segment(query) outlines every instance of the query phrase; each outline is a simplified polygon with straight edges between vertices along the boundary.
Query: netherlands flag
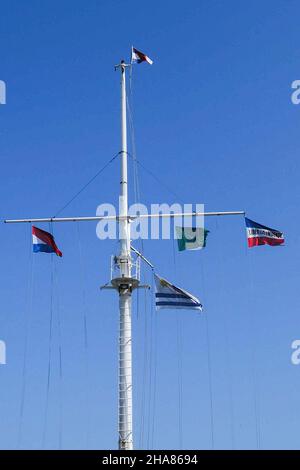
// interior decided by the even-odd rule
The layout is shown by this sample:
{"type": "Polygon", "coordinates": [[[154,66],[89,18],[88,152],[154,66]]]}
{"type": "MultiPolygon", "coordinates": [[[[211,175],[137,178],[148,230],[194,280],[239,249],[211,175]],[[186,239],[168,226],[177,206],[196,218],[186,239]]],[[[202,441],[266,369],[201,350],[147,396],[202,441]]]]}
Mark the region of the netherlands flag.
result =
{"type": "Polygon", "coordinates": [[[151,65],[153,64],[153,62],[148,56],[141,52],[136,49],[137,48],[132,47],[131,56],[131,64],[136,63],[140,63],[145,61],[151,65]]]}
{"type": "Polygon", "coordinates": [[[245,218],[248,243],[248,247],[250,248],[255,246],[264,245],[266,244],[272,246],[276,246],[280,245],[284,243],[284,238],[283,233],[278,230],[267,227],[262,225],[247,218],[245,218]]]}
{"type": "Polygon", "coordinates": [[[49,233],[34,226],[32,226],[32,234],[33,248],[33,252],[55,253],[57,256],[62,257],[62,253],[58,248],[55,242],[53,235],[49,233]]]}

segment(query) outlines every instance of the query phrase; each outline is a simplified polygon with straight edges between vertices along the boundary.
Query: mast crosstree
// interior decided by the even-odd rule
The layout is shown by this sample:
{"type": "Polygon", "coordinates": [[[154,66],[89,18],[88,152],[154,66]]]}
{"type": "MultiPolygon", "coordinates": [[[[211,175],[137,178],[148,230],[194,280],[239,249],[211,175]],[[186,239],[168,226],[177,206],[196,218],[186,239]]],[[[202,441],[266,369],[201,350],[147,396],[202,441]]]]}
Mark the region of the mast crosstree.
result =
{"type": "Polygon", "coordinates": [[[134,264],[131,255],[131,250],[153,268],[153,266],[144,256],[131,246],[130,231],[130,222],[138,218],[150,218],[205,216],[216,216],[245,215],[245,211],[172,213],[164,214],[142,214],[135,216],[128,215],[128,206],[127,135],[126,94],[126,70],[132,64],[126,64],[123,60],[114,68],[121,71],[121,171],[120,191],[119,214],[115,216],[65,217],[53,217],[3,220],[7,223],[29,223],[90,221],[109,220],[117,220],[119,228],[119,253],[113,257],[113,266],[111,280],[111,284],[102,287],[117,290],[119,297],[119,380],[118,403],[118,422],[119,450],[133,450],[133,414],[132,391],[132,327],[131,322],[132,300],[133,289],[150,287],[140,285],[138,261],[134,264]],[[133,276],[132,272],[134,267],[136,268],[133,276]]]}

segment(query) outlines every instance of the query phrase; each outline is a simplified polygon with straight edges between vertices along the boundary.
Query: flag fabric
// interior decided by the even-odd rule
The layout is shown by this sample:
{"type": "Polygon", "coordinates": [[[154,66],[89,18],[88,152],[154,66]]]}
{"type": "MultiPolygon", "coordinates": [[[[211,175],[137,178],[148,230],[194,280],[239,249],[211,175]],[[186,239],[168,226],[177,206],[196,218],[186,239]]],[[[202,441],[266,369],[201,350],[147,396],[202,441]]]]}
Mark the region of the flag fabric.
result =
{"type": "Polygon", "coordinates": [[[55,242],[54,238],[52,234],[38,228],[34,226],[32,226],[32,234],[33,248],[33,252],[55,253],[57,256],[62,257],[62,253],[58,248],[55,242]]]}
{"type": "Polygon", "coordinates": [[[266,244],[272,246],[276,246],[280,245],[284,243],[284,238],[283,233],[278,230],[267,227],[247,218],[245,218],[248,246],[250,248],[255,246],[264,245],[266,244]]]}
{"type": "Polygon", "coordinates": [[[156,301],[156,309],[179,309],[198,310],[202,311],[203,307],[200,301],[195,297],[189,293],[175,286],[166,280],[162,278],[155,274],[156,294],[155,293],[156,301]]]}
{"type": "Polygon", "coordinates": [[[141,52],[136,49],[137,48],[132,47],[131,56],[131,64],[138,63],[138,64],[146,61],[148,64],[152,65],[153,63],[153,62],[148,56],[141,52]]]}
{"type": "Polygon", "coordinates": [[[199,227],[188,227],[176,226],[176,235],[178,246],[179,251],[190,250],[198,250],[206,247],[206,241],[209,231],[203,228],[199,227]]]}

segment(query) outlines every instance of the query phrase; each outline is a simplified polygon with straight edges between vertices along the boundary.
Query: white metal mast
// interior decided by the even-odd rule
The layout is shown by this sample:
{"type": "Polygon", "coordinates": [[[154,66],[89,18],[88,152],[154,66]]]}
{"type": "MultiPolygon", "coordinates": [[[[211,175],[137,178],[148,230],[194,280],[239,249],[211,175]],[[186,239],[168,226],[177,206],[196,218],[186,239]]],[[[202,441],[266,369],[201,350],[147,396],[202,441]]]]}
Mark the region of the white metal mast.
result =
{"type": "Polygon", "coordinates": [[[119,397],[118,412],[119,450],[133,450],[133,428],[132,405],[132,338],[131,315],[131,301],[132,291],[138,284],[138,280],[131,277],[130,231],[130,222],[128,218],[128,192],[127,157],[127,127],[126,104],[126,68],[128,65],[123,60],[118,67],[121,72],[121,184],[119,206],[119,232],[120,252],[116,262],[120,272],[120,276],[112,279],[113,286],[118,289],[119,295],[120,324],[119,331],[119,397]]]}

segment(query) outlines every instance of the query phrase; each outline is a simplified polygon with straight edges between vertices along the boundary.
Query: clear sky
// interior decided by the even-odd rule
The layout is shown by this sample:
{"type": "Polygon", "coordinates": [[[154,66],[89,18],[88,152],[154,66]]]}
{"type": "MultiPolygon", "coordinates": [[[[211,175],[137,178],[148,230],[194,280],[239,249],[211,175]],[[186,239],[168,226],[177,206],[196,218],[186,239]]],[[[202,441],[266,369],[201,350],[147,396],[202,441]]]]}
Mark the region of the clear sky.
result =
{"type": "MultiPolygon", "coordinates": [[[[135,296],[133,318],[134,385],[134,427],[135,447],[140,448],[299,448],[299,409],[300,366],[291,365],[291,341],[300,339],[299,262],[299,147],[300,107],[291,103],[291,81],[300,79],[299,2],[291,0],[241,2],[237,0],[143,1],[22,1],[11,0],[0,2],[1,79],[7,83],[7,104],[0,107],[1,217],[52,216],[120,149],[119,100],[119,76],[112,67],[122,58],[128,59],[131,44],[150,55],[155,64],[134,66],[132,85],[132,97],[137,157],[163,184],[139,168],[142,203],[204,203],[207,210],[246,210],[249,218],[286,232],[286,247],[247,249],[243,217],[207,219],[206,227],[211,231],[204,251],[177,253],[171,240],[145,241],[145,252],[161,274],[199,297],[206,308],[202,316],[191,312],[154,311],[151,294],[135,296]]],[[[98,290],[110,277],[110,255],[117,251],[116,241],[98,241],[94,223],[55,225],[55,237],[65,256],[61,259],[47,254],[31,255],[30,226],[1,226],[0,338],[7,343],[7,366],[0,366],[0,448],[117,448],[117,380],[118,300],[114,292],[98,290]],[[52,328],[49,395],[47,400],[51,298],[52,302],[52,328]],[[84,334],[84,319],[87,323],[87,346],[84,334]],[[61,346],[61,372],[58,364],[61,346]]],[[[119,164],[116,159],[96,181],[60,215],[94,215],[99,203],[116,202],[119,189],[119,164]]],[[[144,267],[143,281],[151,284],[151,273],[144,267]]]]}

